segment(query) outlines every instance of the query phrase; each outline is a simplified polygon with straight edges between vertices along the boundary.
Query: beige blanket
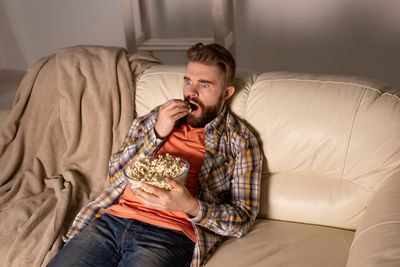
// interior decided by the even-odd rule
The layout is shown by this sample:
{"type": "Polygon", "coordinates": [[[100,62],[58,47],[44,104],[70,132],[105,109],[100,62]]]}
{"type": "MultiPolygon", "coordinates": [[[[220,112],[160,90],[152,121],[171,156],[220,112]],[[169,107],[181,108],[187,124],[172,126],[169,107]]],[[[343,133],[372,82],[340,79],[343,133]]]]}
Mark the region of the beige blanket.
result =
{"type": "Polygon", "coordinates": [[[122,48],[85,46],[77,46],[60,50],[57,54],[42,59],[30,69],[19,87],[11,113],[0,133],[0,266],[44,266],[62,246],[61,236],[65,234],[80,208],[100,194],[108,184],[107,177],[108,160],[113,151],[118,149],[134,117],[134,96],[132,75],[136,75],[157,62],[153,57],[135,54],[129,57],[122,48]]]}

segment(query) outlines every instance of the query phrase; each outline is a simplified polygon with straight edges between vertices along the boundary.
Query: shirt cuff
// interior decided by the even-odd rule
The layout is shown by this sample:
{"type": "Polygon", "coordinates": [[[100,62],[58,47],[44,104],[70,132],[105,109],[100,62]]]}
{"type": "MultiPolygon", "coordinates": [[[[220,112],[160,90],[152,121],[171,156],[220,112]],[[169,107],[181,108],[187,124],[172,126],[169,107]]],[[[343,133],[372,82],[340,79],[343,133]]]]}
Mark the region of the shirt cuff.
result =
{"type": "Polygon", "coordinates": [[[211,210],[209,206],[204,202],[199,200],[197,200],[200,206],[200,210],[197,216],[195,217],[189,217],[188,220],[196,224],[202,225],[206,225],[206,223],[208,220],[210,216],[209,211],[211,210]]]}
{"type": "Polygon", "coordinates": [[[159,147],[165,140],[165,138],[158,138],[155,132],[155,129],[153,128],[149,130],[148,135],[148,139],[150,144],[153,149],[153,150],[159,147]]]}

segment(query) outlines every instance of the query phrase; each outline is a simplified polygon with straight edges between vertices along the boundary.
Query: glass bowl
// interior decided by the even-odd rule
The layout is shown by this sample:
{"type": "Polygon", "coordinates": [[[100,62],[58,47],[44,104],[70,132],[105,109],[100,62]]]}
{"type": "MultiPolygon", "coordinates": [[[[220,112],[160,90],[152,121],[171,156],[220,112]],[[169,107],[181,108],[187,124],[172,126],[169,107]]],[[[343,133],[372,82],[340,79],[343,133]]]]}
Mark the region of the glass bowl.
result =
{"type": "Polygon", "coordinates": [[[170,178],[175,180],[179,183],[185,185],[188,174],[189,168],[189,164],[187,160],[182,159],[168,155],[162,155],[162,157],[142,157],[137,160],[124,168],[124,174],[127,178],[130,187],[132,191],[138,187],[147,192],[149,192],[141,186],[141,182],[148,184],[167,191],[171,190],[170,186],[165,180],[166,178],[170,178]],[[172,168],[167,168],[165,164],[166,160],[170,160],[172,158],[178,162],[168,167],[180,166],[173,171],[172,168]],[[171,157],[168,159],[166,157],[171,157]],[[161,160],[164,159],[164,162],[161,160]],[[178,172],[177,174],[173,173],[178,172]]]}

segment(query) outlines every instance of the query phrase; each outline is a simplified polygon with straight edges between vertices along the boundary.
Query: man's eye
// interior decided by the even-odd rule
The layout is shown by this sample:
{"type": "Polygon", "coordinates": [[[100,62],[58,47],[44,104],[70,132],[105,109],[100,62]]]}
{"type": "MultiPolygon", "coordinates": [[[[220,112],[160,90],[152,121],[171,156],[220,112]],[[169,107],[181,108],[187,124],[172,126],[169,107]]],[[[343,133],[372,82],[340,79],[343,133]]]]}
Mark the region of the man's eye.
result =
{"type": "Polygon", "coordinates": [[[208,88],[209,84],[208,86],[208,83],[203,83],[202,82],[201,87],[206,88],[208,88]]]}
{"type": "Polygon", "coordinates": [[[192,81],[188,80],[186,80],[186,84],[188,85],[192,85],[192,81]]]}

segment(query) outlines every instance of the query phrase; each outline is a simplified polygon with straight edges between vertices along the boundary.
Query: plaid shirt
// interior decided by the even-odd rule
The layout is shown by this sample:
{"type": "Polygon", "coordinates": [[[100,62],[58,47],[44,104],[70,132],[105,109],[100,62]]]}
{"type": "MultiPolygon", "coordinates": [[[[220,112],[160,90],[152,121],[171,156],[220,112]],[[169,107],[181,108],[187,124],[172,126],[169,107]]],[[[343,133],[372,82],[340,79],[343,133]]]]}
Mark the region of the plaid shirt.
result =
{"type": "MultiPolygon", "coordinates": [[[[189,219],[193,224],[197,238],[192,261],[192,266],[199,266],[205,264],[219,243],[227,237],[241,237],[247,233],[255,219],[259,209],[260,184],[262,164],[262,155],[256,138],[243,123],[234,118],[224,106],[223,111],[212,121],[205,126],[205,158],[198,177],[199,190],[197,196],[200,206],[200,211],[198,216],[189,219]]],[[[96,217],[98,217],[120,197],[127,183],[123,170],[125,166],[132,162],[141,155],[154,155],[164,141],[156,138],[154,127],[158,114],[158,107],[146,115],[138,118],[133,123],[120,150],[113,154],[109,162],[109,175],[112,186],[96,199],[81,210],[75,219],[71,228],[64,239],[65,243],[81,230],[96,217]]]]}

